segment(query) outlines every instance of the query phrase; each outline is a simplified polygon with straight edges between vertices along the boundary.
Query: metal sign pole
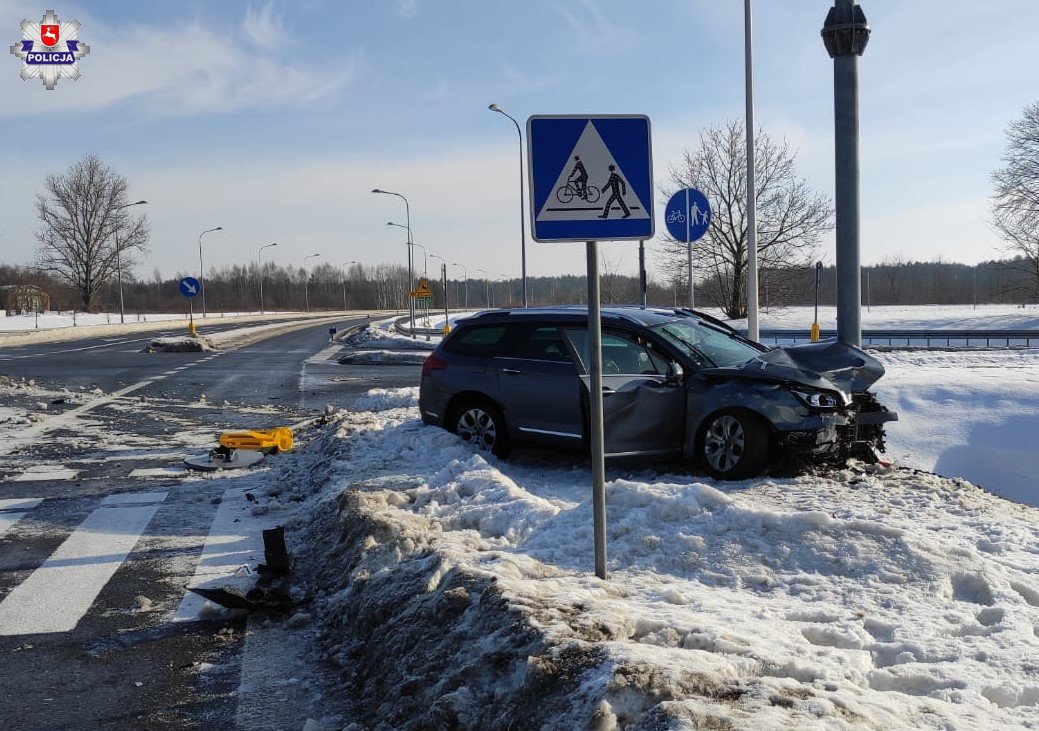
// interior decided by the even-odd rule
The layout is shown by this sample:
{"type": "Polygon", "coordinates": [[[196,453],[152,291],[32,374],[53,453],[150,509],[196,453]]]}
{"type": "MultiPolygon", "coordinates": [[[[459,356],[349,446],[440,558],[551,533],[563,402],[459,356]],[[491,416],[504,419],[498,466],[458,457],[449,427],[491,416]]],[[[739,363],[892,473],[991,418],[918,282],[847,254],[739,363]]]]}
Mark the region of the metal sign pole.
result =
{"type": "Polygon", "coordinates": [[[642,307],[647,307],[647,302],[648,279],[647,277],[645,257],[645,240],[639,240],[639,275],[640,297],[642,307]]]}
{"type": "Polygon", "coordinates": [[[688,286],[689,308],[693,310],[694,304],[693,265],[691,235],[691,214],[689,200],[689,189],[685,189],[685,202],[686,234],[688,265],[688,286]]]}
{"type": "Polygon", "coordinates": [[[589,365],[590,387],[589,391],[590,439],[592,470],[592,498],[593,510],[595,574],[601,579],[607,579],[606,520],[605,495],[603,392],[602,376],[601,321],[600,287],[599,278],[598,245],[596,241],[587,241],[588,329],[589,365]]]}

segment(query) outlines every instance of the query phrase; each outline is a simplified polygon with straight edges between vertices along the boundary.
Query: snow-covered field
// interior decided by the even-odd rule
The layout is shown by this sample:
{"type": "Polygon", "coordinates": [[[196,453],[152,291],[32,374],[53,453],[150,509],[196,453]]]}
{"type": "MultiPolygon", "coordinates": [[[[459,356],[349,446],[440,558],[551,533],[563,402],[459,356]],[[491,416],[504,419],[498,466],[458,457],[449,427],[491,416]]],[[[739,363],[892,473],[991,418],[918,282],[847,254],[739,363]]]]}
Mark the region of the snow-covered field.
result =
{"type": "MultiPolygon", "coordinates": [[[[970,305],[920,305],[916,306],[874,306],[861,311],[861,324],[863,329],[1039,329],[1039,307],[1033,305],[1025,307],[1013,305],[978,305],[976,309],[970,305]]],[[[789,307],[760,311],[759,326],[763,329],[809,329],[814,317],[814,309],[810,307],[789,307]]],[[[822,305],[819,309],[819,322],[823,330],[836,328],[836,307],[822,305]]],[[[746,319],[728,321],[738,329],[746,329],[746,319]]],[[[705,309],[706,312],[722,319],[726,319],[720,310],[705,309]]]]}
{"type": "Polygon", "coordinates": [[[509,718],[558,728],[847,727],[1000,728],[1033,726],[1039,717],[1039,555],[1036,528],[1039,510],[1004,501],[967,483],[901,469],[847,469],[833,476],[718,483],[680,473],[610,471],[607,490],[610,581],[593,578],[588,464],[568,456],[521,453],[507,462],[477,455],[454,435],[419,423],[414,389],[371,392],[323,443],[323,469],[312,474],[301,534],[324,575],[314,606],[330,658],[342,667],[347,692],[357,698],[360,717],[375,726],[506,726],[509,718]]]}

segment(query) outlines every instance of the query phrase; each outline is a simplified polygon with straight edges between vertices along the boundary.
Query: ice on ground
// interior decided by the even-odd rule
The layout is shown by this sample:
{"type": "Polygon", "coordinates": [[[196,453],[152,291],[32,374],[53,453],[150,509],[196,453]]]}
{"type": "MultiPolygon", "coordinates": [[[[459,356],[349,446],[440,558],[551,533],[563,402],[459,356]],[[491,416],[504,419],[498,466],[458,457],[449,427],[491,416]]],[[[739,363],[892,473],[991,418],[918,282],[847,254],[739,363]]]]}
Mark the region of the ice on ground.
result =
{"type": "Polygon", "coordinates": [[[324,629],[327,652],[341,667],[362,718],[388,726],[492,726],[520,716],[533,727],[866,727],[1004,728],[1034,723],[1039,706],[1035,654],[1039,646],[1039,561],[1035,547],[1037,510],[1004,501],[965,482],[897,469],[847,469],[830,477],[715,483],[689,475],[611,471],[606,493],[610,581],[592,576],[592,522],[587,465],[551,458],[506,462],[476,454],[453,434],[420,424],[417,408],[386,399],[386,410],[345,414],[336,438],[325,441],[326,471],[310,480],[310,521],[302,528],[313,559],[326,568],[312,612],[324,629]]]}

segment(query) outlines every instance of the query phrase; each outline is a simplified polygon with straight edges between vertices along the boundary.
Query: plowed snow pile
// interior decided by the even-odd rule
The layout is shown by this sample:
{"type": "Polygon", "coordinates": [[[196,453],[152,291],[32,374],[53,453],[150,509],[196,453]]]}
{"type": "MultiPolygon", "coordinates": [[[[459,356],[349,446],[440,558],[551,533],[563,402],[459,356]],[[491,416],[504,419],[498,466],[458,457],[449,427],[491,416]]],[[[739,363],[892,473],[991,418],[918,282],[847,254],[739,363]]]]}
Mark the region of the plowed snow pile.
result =
{"type": "Polygon", "coordinates": [[[852,469],[833,475],[721,485],[678,474],[611,472],[607,485],[610,581],[593,576],[588,465],[568,466],[563,458],[521,456],[507,463],[479,456],[452,434],[419,423],[414,389],[373,392],[322,446],[328,458],[312,474],[303,536],[323,574],[313,613],[323,621],[325,650],[342,669],[344,695],[355,698],[357,718],[372,727],[614,728],[839,727],[1007,728],[1039,726],[1039,510],[1010,503],[963,482],[902,470],[867,472],[852,469]]]}

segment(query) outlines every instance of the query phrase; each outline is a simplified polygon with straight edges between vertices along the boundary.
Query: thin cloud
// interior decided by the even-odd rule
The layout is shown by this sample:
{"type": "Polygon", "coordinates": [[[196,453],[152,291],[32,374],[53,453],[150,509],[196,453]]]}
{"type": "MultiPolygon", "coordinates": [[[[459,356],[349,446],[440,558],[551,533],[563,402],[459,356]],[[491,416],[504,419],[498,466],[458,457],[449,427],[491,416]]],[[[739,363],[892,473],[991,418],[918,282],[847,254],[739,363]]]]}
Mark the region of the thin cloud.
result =
{"type": "Polygon", "coordinates": [[[286,41],[286,34],[282,18],[274,13],[273,2],[268,2],[257,10],[251,4],[247,9],[242,28],[245,35],[254,45],[270,50],[275,50],[286,41]]]}
{"type": "Polygon", "coordinates": [[[396,0],[396,14],[401,18],[406,19],[410,19],[416,16],[419,10],[417,0],[396,0]]]}

